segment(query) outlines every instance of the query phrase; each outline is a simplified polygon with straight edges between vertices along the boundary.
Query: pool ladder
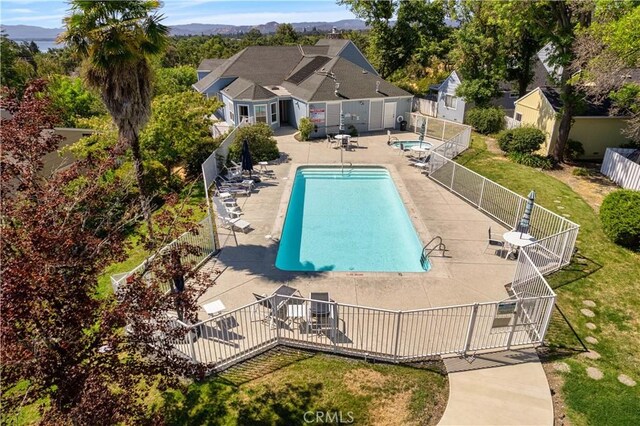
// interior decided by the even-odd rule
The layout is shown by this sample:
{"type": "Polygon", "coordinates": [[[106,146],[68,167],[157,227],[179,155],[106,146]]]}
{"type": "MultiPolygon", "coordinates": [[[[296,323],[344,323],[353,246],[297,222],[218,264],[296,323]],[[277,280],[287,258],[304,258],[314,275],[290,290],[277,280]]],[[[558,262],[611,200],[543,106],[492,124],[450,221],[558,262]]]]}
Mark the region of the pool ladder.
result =
{"type": "Polygon", "coordinates": [[[440,236],[436,236],[429,241],[423,248],[420,260],[423,269],[428,270],[428,259],[430,254],[435,251],[440,251],[442,256],[444,256],[446,251],[447,251],[446,246],[443,242],[442,238],[440,236]],[[432,245],[435,241],[436,245],[432,245]]]}

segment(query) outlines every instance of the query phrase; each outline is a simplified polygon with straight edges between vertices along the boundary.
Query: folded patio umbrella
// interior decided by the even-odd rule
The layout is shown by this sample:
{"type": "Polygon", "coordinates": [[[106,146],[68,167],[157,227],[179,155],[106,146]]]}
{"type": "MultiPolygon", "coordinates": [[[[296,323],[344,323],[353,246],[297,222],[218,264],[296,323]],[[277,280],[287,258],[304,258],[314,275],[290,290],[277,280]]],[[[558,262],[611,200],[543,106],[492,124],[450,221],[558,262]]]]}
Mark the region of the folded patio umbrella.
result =
{"type": "Polygon", "coordinates": [[[344,119],[345,117],[343,112],[340,113],[339,128],[339,134],[343,134],[344,130],[344,119]]]}
{"type": "Polygon", "coordinates": [[[528,233],[530,225],[530,219],[535,200],[535,191],[532,190],[529,194],[524,213],[516,229],[516,230],[520,232],[522,237],[522,233],[528,233]]]}
{"type": "Polygon", "coordinates": [[[241,166],[243,171],[249,171],[250,177],[253,170],[253,163],[249,147],[248,141],[245,139],[243,142],[241,157],[241,166]]]}
{"type": "Polygon", "coordinates": [[[420,147],[422,147],[422,143],[424,139],[425,135],[426,127],[426,119],[422,121],[420,135],[419,134],[420,147]]]}

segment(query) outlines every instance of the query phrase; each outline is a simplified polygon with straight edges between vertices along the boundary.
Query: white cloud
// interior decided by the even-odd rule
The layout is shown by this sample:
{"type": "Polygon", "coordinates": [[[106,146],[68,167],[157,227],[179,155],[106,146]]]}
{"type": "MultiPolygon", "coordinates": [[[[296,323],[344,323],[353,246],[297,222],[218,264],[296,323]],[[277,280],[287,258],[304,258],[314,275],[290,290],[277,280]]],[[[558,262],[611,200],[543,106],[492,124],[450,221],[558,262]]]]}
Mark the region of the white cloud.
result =
{"type": "Polygon", "coordinates": [[[17,22],[21,24],[27,22],[34,24],[40,23],[42,25],[55,23],[56,21],[58,22],[57,26],[61,25],[62,19],[65,15],[54,15],[48,14],[50,15],[23,16],[6,18],[3,18],[3,23],[17,22]]]}

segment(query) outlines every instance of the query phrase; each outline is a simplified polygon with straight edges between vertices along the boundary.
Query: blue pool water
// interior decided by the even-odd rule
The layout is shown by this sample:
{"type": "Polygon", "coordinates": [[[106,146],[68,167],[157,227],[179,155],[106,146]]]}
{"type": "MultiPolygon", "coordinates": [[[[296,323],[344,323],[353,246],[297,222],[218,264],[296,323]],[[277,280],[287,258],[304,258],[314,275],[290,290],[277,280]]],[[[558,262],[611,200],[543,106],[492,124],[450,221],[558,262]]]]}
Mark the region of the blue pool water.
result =
{"type": "Polygon", "coordinates": [[[422,245],[387,169],[380,167],[355,167],[341,172],[340,167],[301,167],[297,171],[293,186],[276,261],[276,268],[291,271],[349,271],[372,272],[425,272],[420,262],[422,245]]]}
{"type": "MultiPolygon", "coordinates": [[[[406,149],[410,148],[414,146],[420,146],[420,141],[416,140],[417,141],[403,141],[395,142],[394,141],[393,146],[397,148],[401,148],[400,147],[401,142],[405,148],[406,149]]],[[[432,148],[432,144],[427,142],[422,142],[422,147],[428,149],[432,148]]]]}

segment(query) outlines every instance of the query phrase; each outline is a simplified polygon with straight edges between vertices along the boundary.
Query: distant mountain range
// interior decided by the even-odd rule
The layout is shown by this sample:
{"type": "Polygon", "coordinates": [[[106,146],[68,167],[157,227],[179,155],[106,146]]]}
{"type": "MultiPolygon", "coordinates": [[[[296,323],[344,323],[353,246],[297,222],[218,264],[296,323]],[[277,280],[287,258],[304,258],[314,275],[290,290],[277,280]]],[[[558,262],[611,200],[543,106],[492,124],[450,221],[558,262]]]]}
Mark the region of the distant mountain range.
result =
{"type": "MultiPolygon", "coordinates": [[[[269,22],[265,24],[240,26],[221,24],[197,24],[197,23],[182,25],[170,26],[171,34],[180,36],[183,35],[229,35],[245,33],[254,28],[265,34],[274,33],[280,24],[276,22],[269,22]]],[[[36,26],[22,25],[0,25],[0,29],[8,35],[8,37],[14,40],[54,40],[63,30],[60,28],[45,28],[36,26]]],[[[366,24],[362,20],[354,19],[350,19],[333,22],[308,22],[292,23],[295,30],[299,32],[310,31],[314,29],[321,32],[328,32],[334,27],[340,30],[362,30],[367,28],[366,24]]]]}

